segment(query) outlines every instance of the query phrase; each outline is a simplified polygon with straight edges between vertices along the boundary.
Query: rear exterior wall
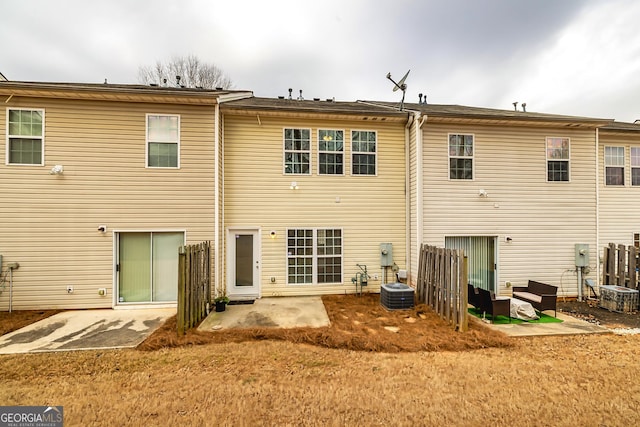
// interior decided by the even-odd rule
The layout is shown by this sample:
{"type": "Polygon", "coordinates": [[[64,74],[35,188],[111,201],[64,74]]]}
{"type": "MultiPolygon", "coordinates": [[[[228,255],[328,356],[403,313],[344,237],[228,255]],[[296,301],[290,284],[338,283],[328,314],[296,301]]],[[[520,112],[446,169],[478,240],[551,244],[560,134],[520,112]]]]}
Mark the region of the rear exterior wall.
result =
{"type": "MultiPolygon", "coordinates": [[[[577,295],[577,276],[575,272],[574,249],[576,243],[585,243],[595,248],[596,232],[595,129],[575,130],[562,128],[516,127],[446,124],[430,121],[423,127],[424,225],[424,242],[443,247],[447,236],[494,236],[496,243],[496,288],[498,294],[511,295],[506,282],[514,286],[523,286],[531,279],[559,286],[559,295],[577,295]],[[474,134],[473,180],[449,180],[448,134],[474,134]],[[570,137],[570,182],[547,182],[547,173],[545,143],[547,137],[570,137]],[[480,189],[487,191],[487,197],[480,197],[480,189]]],[[[596,252],[592,250],[590,261],[594,267],[597,261],[596,252]]]]}
{"type": "MultiPolygon", "coordinates": [[[[399,268],[405,268],[405,187],[404,122],[390,123],[349,119],[327,120],[279,117],[270,117],[266,115],[233,115],[229,113],[224,116],[225,135],[224,148],[224,184],[225,204],[224,215],[225,227],[258,227],[261,232],[261,263],[260,280],[261,296],[273,296],[351,293],[356,291],[351,279],[359,270],[356,264],[367,265],[370,278],[366,291],[377,292],[383,279],[383,273],[380,263],[380,243],[393,243],[393,259],[399,268]],[[333,284],[289,284],[287,265],[287,229],[324,228],[341,229],[343,237],[342,282],[333,284]],[[311,130],[311,173],[307,175],[284,174],[283,132],[285,128],[302,128],[311,130]],[[343,130],[345,137],[344,175],[318,175],[318,129],[330,129],[343,130]],[[351,130],[368,130],[377,132],[377,176],[351,176],[351,130]],[[299,188],[295,190],[290,189],[291,181],[296,181],[299,188]],[[275,238],[270,237],[271,230],[276,232],[275,238]]],[[[387,270],[387,281],[395,281],[391,268],[387,270]]]]}
{"type": "MultiPolygon", "coordinates": [[[[214,108],[134,103],[40,99],[14,96],[0,111],[0,134],[6,136],[7,108],[43,109],[45,113],[44,166],[6,165],[6,138],[0,146],[0,187],[3,193],[0,208],[0,253],[4,258],[4,273],[8,262],[18,262],[20,267],[13,272],[13,309],[70,308],[112,308],[115,282],[114,255],[114,231],[185,231],[187,244],[212,239],[214,234],[214,108]],[[145,168],[146,113],[180,114],[180,169],[145,168]],[[49,175],[50,168],[58,164],[65,166],[63,175],[49,175]],[[99,296],[98,288],[107,288],[107,296],[99,296]],[[107,233],[99,233],[98,225],[108,226],[107,233]],[[65,292],[68,285],[75,287],[72,295],[65,292]]],[[[9,295],[7,283],[0,290],[0,310],[7,310],[9,295]]]]}

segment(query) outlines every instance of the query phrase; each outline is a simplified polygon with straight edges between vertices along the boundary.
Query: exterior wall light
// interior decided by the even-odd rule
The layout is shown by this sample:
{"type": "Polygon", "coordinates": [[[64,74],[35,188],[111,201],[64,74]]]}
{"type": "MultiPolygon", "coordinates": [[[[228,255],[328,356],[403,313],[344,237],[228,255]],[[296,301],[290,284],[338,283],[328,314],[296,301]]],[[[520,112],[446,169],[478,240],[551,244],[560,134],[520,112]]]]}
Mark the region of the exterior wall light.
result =
{"type": "Polygon", "coordinates": [[[50,171],[49,173],[52,175],[62,175],[64,171],[64,169],[63,165],[55,165],[50,171]]]}
{"type": "Polygon", "coordinates": [[[290,189],[295,190],[297,190],[299,188],[298,185],[296,181],[292,181],[290,185],[290,189]]]}

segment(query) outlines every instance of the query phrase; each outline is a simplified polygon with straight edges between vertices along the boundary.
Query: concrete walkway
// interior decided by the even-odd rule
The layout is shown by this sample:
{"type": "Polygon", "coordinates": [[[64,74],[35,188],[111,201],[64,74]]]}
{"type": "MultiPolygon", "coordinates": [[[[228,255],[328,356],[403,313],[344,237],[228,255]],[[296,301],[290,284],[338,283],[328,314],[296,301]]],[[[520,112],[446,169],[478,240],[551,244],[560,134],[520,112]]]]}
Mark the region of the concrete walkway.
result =
{"type": "Polygon", "coordinates": [[[144,308],[142,309],[118,309],[72,310],[57,314],[0,337],[0,354],[13,354],[18,353],[100,349],[127,348],[135,347],[143,341],[170,317],[176,314],[176,308],[144,308]]]}
{"type": "MultiPolygon", "coordinates": [[[[530,323],[524,322],[520,324],[499,324],[501,325],[486,324],[496,330],[498,330],[510,336],[516,337],[537,336],[552,336],[565,335],[588,334],[595,334],[612,333],[612,331],[602,326],[596,325],[559,312],[556,316],[564,322],[560,323],[530,323]]],[[[546,314],[553,315],[553,311],[544,313],[546,314]]]]}
{"type": "Polygon", "coordinates": [[[204,331],[237,328],[272,327],[281,328],[308,327],[323,327],[331,324],[320,296],[307,296],[305,297],[274,297],[258,299],[252,304],[227,305],[225,312],[211,312],[205,320],[199,325],[198,329],[204,331]]]}

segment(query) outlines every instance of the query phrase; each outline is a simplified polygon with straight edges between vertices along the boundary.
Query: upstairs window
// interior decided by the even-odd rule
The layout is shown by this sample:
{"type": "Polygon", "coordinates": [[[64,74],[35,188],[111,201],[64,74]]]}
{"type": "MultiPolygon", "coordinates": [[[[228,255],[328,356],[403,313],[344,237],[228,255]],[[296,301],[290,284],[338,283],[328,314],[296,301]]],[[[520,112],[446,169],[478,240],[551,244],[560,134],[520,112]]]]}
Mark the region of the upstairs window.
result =
{"type": "Polygon", "coordinates": [[[449,178],[452,180],[472,180],[473,178],[474,136],[469,134],[449,134],[449,178]]]}
{"type": "Polygon", "coordinates": [[[147,167],[156,168],[179,168],[180,164],[179,153],[180,127],[180,117],[177,115],[157,115],[147,114],[147,167]]]}
{"type": "Polygon", "coordinates": [[[7,156],[6,160],[7,164],[24,165],[44,165],[44,110],[18,109],[7,109],[7,156]]]}
{"type": "Polygon", "coordinates": [[[625,147],[611,147],[608,146],[604,147],[605,167],[605,184],[609,186],[624,186],[624,174],[625,176],[624,168],[625,162],[624,155],[625,147]]]}
{"type": "Polygon", "coordinates": [[[352,139],[352,175],[376,175],[377,139],[376,131],[352,131],[351,135],[352,139]]]}
{"type": "Polygon", "coordinates": [[[631,171],[631,186],[640,186],[640,147],[630,147],[631,171]]]}
{"type": "Polygon", "coordinates": [[[286,128],[284,131],[284,174],[310,174],[310,160],[311,154],[310,133],[310,129],[300,129],[286,128]]]}
{"type": "Polygon", "coordinates": [[[318,130],[318,175],[344,175],[344,131],[340,130],[318,130]]]}
{"type": "Polygon", "coordinates": [[[569,138],[547,137],[546,140],[547,177],[547,181],[552,182],[568,182],[570,173],[570,142],[569,138]]]}

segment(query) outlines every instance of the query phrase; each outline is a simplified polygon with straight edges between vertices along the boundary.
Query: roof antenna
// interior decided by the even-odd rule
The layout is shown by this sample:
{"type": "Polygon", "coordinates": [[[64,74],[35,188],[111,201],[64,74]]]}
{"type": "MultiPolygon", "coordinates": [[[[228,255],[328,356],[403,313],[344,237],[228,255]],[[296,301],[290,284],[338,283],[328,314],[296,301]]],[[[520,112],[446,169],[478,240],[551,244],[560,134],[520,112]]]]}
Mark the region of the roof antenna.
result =
{"type": "Polygon", "coordinates": [[[302,96],[303,90],[301,89],[299,90],[300,96],[299,94],[298,100],[304,100],[303,95],[302,96]]]}
{"type": "Polygon", "coordinates": [[[291,100],[292,98],[292,93],[293,89],[291,88],[288,89],[289,93],[289,98],[287,99],[291,100]]]}
{"type": "Polygon", "coordinates": [[[386,77],[388,79],[395,84],[394,85],[393,91],[402,90],[403,93],[402,98],[400,105],[400,111],[403,111],[404,102],[407,86],[405,83],[410,71],[409,69],[406,74],[397,82],[394,81],[391,77],[391,73],[389,72],[386,77]]]}
{"type": "Polygon", "coordinates": [[[527,104],[523,102],[521,105],[523,113],[524,112],[526,112],[526,108],[527,104]]]}
{"type": "Polygon", "coordinates": [[[512,103],[512,104],[514,107],[514,111],[517,111],[517,107],[518,103],[517,101],[515,102],[512,103]]]}

